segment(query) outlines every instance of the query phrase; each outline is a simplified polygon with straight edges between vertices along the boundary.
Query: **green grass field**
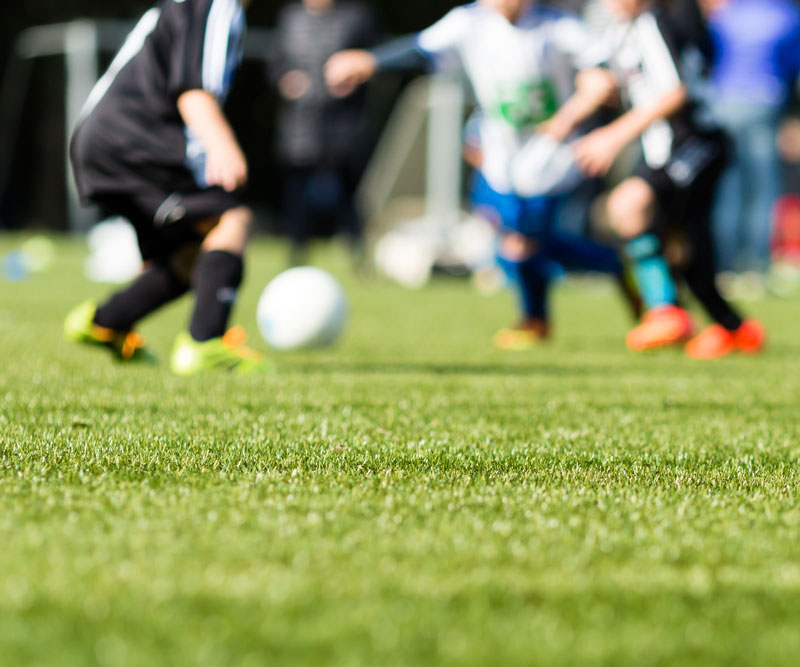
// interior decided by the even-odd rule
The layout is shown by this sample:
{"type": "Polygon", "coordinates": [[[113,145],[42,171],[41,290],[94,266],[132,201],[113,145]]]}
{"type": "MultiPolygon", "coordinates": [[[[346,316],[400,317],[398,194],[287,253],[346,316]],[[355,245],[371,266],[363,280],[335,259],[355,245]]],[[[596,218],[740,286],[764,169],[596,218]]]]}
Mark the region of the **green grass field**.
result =
{"type": "MultiPolygon", "coordinates": [[[[493,330],[512,319],[510,296],[481,297],[460,281],[442,281],[419,293],[350,278],[343,258],[330,250],[318,258],[346,282],[353,310],[347,335],[335,350],[280,356],[280,376],[175,378],[166,369],[120,367],[99,351],[71,347],[61,340],[61,318],[75,302],[107,291],[82,278],[83,245],[63,241],[55,267],[21,284],[0,283],[0,664],[5,665],[327,665],[798,665],[800,654],[800,301],[767,300],[750,307],[772,330],[772,346],[764,357],[697,364],[673,350],[645,357],[629,355],[621,345],[628,321],[613,292],[601,286],[564,287],[556,297],[557,339],[525,355],[495,352],[487,345],[493,330]]],[[[285,250],[262,243],[255,249],[236,319],[255,335],[254,309],[261,288],[281,268],[285,250]]],[[[147,321],[143,330],[162,360],[189,312],[186,301],[147,321]]],[[[5,236],[0,253],[19,242],[5,236]]]]}

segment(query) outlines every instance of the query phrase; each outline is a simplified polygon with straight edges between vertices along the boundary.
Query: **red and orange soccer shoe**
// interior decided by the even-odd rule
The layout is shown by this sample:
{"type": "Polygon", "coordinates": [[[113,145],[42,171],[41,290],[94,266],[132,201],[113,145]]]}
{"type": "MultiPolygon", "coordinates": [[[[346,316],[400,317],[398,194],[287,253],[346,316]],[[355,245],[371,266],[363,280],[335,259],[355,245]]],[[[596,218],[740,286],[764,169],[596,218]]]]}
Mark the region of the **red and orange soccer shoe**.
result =
{"type": "Polygon", "coordinates": [[[643,323],[630,331],[626,339],[626,344],[630,350],[638,352],[685,343],[691,338],[694,329],[690,314],[681,307],[674,305],[668,305],[650,311],[645,315],[643,323]]]}
{"type": "Polygon", "coordinates": [[[718,324],[712,324],[686,345],[686,352],[689,357],[699,360],[709,360],[722,358],[737,352],[748,355],[754,355],[762,350],[766,342],[766,333],[762,325],[754,320],[746,320],[737,331],[730,331],[718,324]]]}
{"type": "Polygon", "coordinates": [[[762,351],[766,345],[767,341],[767,336],[766,331],[762,324],[752,318],[744,321],[742,325],[735,333],[736,345],[739,352],[746,355],[755,355],[762,351]]]}
{"type": "Polygon", "coordinates": [[[735,333],[718,324],[712,324],[706,328],[695,338],[688,342],[685,349],[687,356],[697,360],[708,360],[722,358],[734,353],[737,349],[735,333]]]}

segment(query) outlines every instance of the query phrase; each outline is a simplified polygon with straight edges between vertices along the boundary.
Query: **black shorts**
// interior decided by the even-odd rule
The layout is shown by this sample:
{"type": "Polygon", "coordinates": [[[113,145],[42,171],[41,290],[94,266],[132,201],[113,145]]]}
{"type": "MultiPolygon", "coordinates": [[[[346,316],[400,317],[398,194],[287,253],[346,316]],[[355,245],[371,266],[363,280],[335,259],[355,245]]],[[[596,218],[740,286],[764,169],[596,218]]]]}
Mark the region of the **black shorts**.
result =
{"type": "Polygon", "coordinates": [[[660,210],[660,223],[668,228],[679,228],[686,225],[711,224],[709,218],[719,180],[728,163],[730,152],[728,137],[721,131],[697,134],[688,138],[675,148],[669,160],[662,168],[652,169],[642,159],[632,175],[643,179],[654,189],[660,210]]]}
{"type": "Polygon", "coordinates": [[[92,198],[100,207],[105,217],[119,215],[129,220],[135,229],[142,257],[146,261],[167,259],[183,246],[202,242],[206,232],[198,229],[199,224],[219,217],[228,211],[243,205],[239,195],[216,188],[166,194],[155,189],[144,189],[134,194],[99,195],[92,198]]]}

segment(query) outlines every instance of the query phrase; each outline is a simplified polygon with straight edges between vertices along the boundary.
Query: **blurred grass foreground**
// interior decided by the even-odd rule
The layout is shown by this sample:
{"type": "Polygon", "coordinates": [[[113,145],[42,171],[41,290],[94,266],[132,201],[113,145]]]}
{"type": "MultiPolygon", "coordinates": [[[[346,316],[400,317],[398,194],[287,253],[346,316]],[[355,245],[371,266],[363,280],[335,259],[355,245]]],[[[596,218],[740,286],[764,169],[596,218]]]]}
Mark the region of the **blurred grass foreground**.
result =
{"type": "MultiPolygon", "coordinates": [[[[106,290],[83,279],[84,250],[77,242],[59,241],[53,266],[21,282],[0,282],[0,663],[4,665],[652,665],[796,665],[800,647],[800,506],[798,502],[800,373],[797,301],[764,300],[753,308],[773,334],[765,356],[697,365],[675,350],[642,357],[629,355],[621,343],[628,320],[612,292],[592,285],[562,287],[557,296],[557,339],[539,350],[517,355],[495,352],[488,345],[492,332],[511,316],[510,296],[481,297],[459,281],[439,281],[417,292],[350,278],[344,258],[332,251],[317,255],[320,264],[343,278],[353,310],[346,336],[337,348],[279,356],[282,373],[268,378],[207,377],[180,380],[163,368],[121,368],[99,351],[70,347],[61,340],[62,317],[73,303],[106,290]]],[[[254,306],[262,288],[280,269],[285,249],[257,243],[236,319],[255,335],[254,306]]],[[[148,321],[143,331],[163,360],[188,311],[184,302],[148,321]]],[[[17,246],[17,237],[2,237],[3,254],[17,246]]]]}

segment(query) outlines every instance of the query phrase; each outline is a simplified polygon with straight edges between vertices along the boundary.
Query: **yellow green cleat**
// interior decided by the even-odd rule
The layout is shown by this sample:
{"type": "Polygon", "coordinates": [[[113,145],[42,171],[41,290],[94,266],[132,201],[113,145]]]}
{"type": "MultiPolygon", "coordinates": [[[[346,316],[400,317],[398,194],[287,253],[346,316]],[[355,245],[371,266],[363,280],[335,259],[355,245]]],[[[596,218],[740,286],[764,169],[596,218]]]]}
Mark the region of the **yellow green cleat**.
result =
{"type": "Polygon", "coordinates": [[[172,352],[170,366],[173,373],[183,376],[189,376],[212,371],[222,370],[244,375],[262,374],[275,372],[275,366],[260,353],[245,346],[246,336],[241,328],[236,327],[222,337],[203,342],[196,342],[188,332],[183,332],[176,338],[172,352]]]}
{"type": "Polygon", "coordinates": [[[527,319],[515,327],[500,330],[493,336],[493,344],[495,348],[508,351],[524,351],[536,348],[550,337],[550,328],[546,321],[535,319],[527,319]]]}
{"type": "Polygon", "coordinates": [[[67,342],[103,347],[109,350],[116,359],[125,362],[138,362],[152,364],[158,363],[156,358],[146,350],[144,338],[138,333],[131,331],[118,331],[96,325],[94,321],[97,305],[91,301],[86,301],[69,312],[64,323],[64,335],[67,342]]]}

